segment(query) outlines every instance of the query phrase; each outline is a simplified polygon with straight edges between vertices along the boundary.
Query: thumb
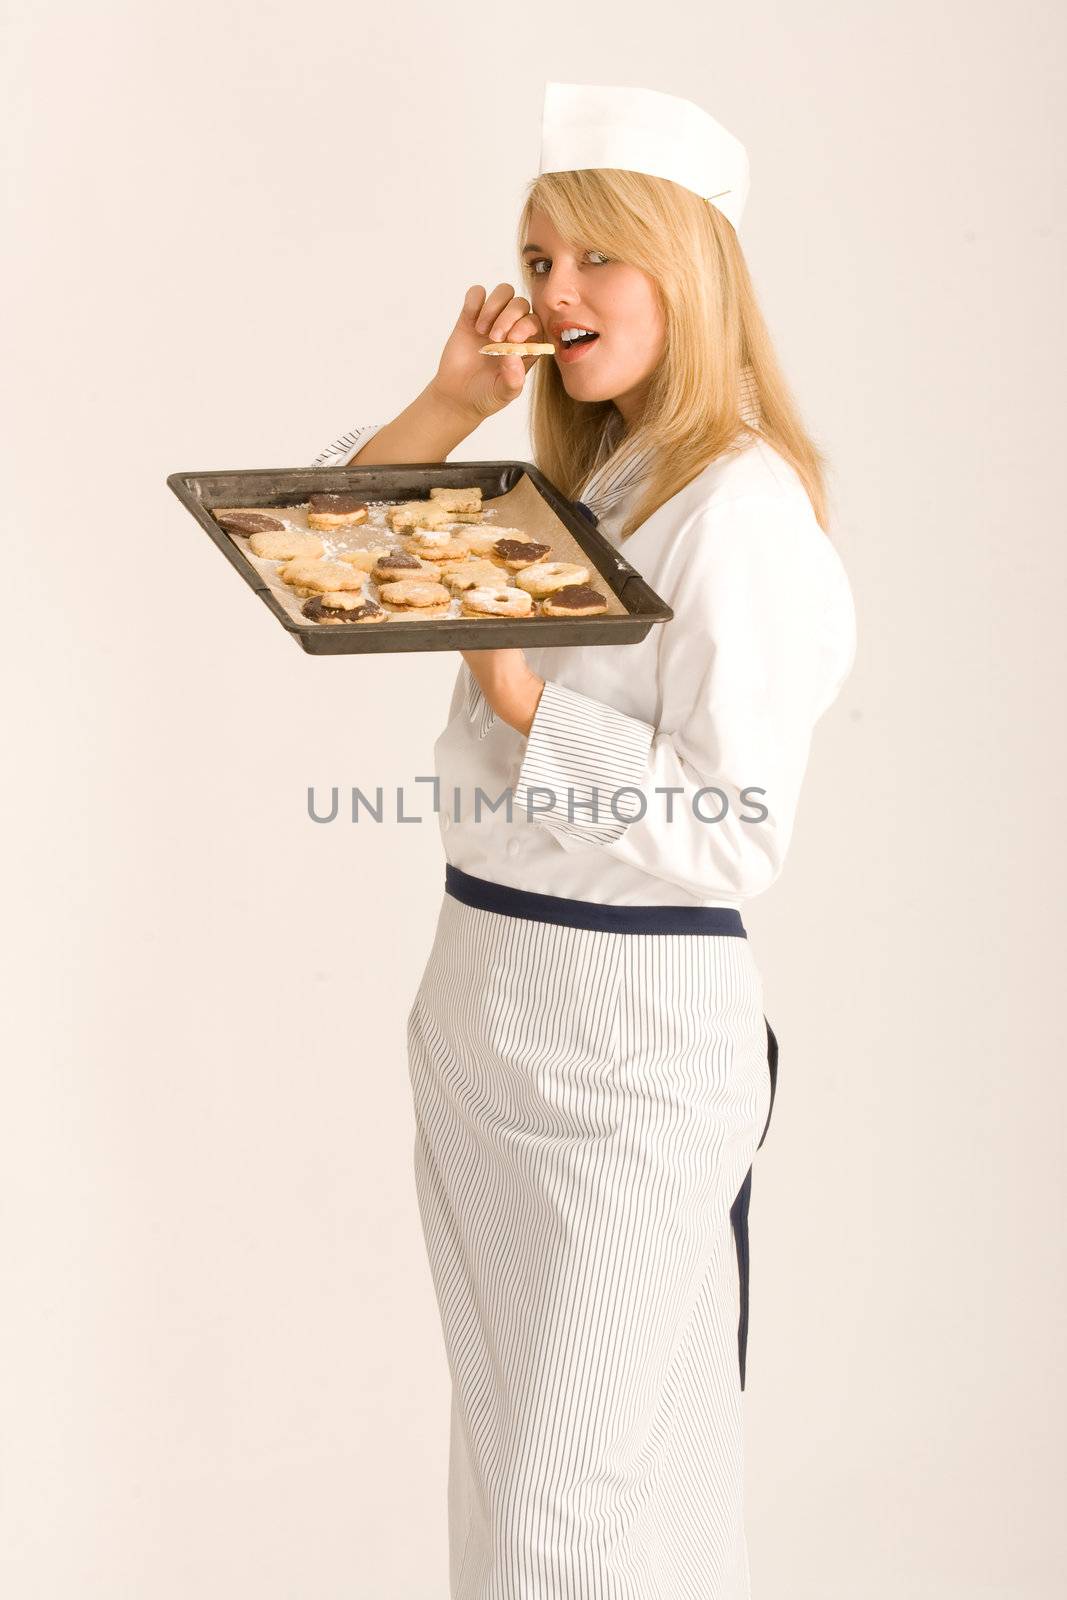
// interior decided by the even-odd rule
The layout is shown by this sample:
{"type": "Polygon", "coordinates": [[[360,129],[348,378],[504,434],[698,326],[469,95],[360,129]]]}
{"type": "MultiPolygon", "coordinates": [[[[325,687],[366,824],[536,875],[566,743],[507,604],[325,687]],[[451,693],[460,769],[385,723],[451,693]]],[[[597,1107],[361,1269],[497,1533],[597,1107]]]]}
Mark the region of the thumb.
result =
{"type": "Polygon", "coordinates": [[[522,357],[515,354],[499,358],[501,386],[508,394],[510,398],[516,397],[523,389],[526,373],[526,368],[522,357]]]}

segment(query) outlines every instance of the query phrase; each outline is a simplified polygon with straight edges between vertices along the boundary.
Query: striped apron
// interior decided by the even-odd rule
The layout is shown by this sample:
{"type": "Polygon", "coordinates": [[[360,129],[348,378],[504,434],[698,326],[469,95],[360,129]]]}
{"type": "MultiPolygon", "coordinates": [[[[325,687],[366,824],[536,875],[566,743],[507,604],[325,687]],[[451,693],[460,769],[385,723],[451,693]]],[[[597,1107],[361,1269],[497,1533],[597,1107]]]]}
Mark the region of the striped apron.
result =
{"type": "Polygon", "coordinates": [[[414,1163],[418,1203],[452,1379],[448,1504],[450,1600],[748,1600],[751,1585],[744,1527],[741,1409],[748,1311],[748,1207],[753,1156],[770,1126],[778,1045],[763,1012],[762,984],[738,910],[723,908],[607,906],[513,889],[465,874],[449,864],[434,942],[406,1023],[415,1123],[414,1163]]]}

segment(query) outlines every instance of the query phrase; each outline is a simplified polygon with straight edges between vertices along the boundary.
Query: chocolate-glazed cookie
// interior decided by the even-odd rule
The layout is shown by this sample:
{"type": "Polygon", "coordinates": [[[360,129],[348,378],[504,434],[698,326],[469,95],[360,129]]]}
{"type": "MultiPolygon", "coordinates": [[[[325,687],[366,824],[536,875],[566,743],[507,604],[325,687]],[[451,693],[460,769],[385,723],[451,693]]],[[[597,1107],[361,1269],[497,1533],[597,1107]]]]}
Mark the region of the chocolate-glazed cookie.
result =
{"type": "Polygon", "coordinates": [[[542,615],[568,615],[591,614],[607,611],[608,603],[605,596],[590,584],[573,584],[562,587],[543,599],[541,603],[542,615]]]}
{"type": "Polygon", "coordinates": [[[529,540],[498,538],[492,546],[492,555],[512,570],[518,570],[539,560],[551,551],[549,545],[529,540]]]}
{"type": "Polygon", "coordinates": [[[302,614],[319,623],[359,623],[385,620],[387,613],[375,600],[363,600],[359,595],[338,592],[312,596],[301,608],[302,614]]]}
{"type": "Polygon", "coordinates": [[[229,532],[250,535],[257,532],[285,532],[286,524],[277,518],[264,512],[241,509],[230,510],[215,510],[212,514],[219,525],[229,532]]]}

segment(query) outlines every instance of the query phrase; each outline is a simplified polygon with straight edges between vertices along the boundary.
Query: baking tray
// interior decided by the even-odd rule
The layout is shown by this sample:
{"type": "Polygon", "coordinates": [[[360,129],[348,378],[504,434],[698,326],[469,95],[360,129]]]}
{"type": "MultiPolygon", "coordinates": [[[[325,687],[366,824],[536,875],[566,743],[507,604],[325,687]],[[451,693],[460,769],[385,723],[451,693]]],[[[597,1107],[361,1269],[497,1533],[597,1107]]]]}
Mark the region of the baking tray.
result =
{"type": "MultiPolygon", "coordinates": [[[[400,651],[618,644],[639,642],[654,623],[671,620],[674,612],[605,536],[530,463],[515,461],[454,462],[371,465],[360,467],[181,472],[168,475],[167,484],[277,620],[307,653],[321,655],[400,651]],[[560,618],[540,615],[522,619],[404,616],[370,624],[326,625],[291,615],[266,582],[265,572],[277,564],[259,562],[215,521],[211,511],[233,507],[283,508],[300,506],[314,492],[356,492],[370,504],[428,498],[430,487],[481,487],[484,504],[520,487],[523,477],[577,545],[600,582],[615,596],[619,610],[588,617],[560,618]]],[[[365,524],[345,531],[357,537],[373,531],[365,524]]]]}

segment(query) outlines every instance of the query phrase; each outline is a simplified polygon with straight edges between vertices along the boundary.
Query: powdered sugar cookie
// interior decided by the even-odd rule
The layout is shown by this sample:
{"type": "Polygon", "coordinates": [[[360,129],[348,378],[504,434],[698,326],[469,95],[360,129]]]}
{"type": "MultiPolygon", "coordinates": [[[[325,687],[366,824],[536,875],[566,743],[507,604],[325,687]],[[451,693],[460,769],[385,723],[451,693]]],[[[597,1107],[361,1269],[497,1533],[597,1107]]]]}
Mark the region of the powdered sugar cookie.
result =
{"type": "Polygon", "coordinates": [[[461,594],[461,607],[464,614],[478,616],[521,617],[531,615],[533,604],[532,598],[526,591],[510,586],[501,585],[496,587],[474,587],[461,594]]]}
{"type": "Polygon", "coordinates": [[[541,598],[565,586],[583,583],[589,578],[588,569],[576,563],[538,561],[516,573],[515,581],[518,586],[526,590],[536,598],[541,598]]]}
{"type": "Polygon", "coordinates": [[[389,507],[385,516],[390,527],[397,532],[408,532],[418,529],[437,529],[446,527],[451,519],[447,511],[429,501],[422,502],[408,502],[389,507]]]}
{"type": "Polygon", "coordinates": [[[448,528],[438,530],[415,529],[405,537],[405,547],[410,553],[432,562],[449,562],[462,560],[470,554],[469,543],[464,533],[458,533],[448,528]]]}

